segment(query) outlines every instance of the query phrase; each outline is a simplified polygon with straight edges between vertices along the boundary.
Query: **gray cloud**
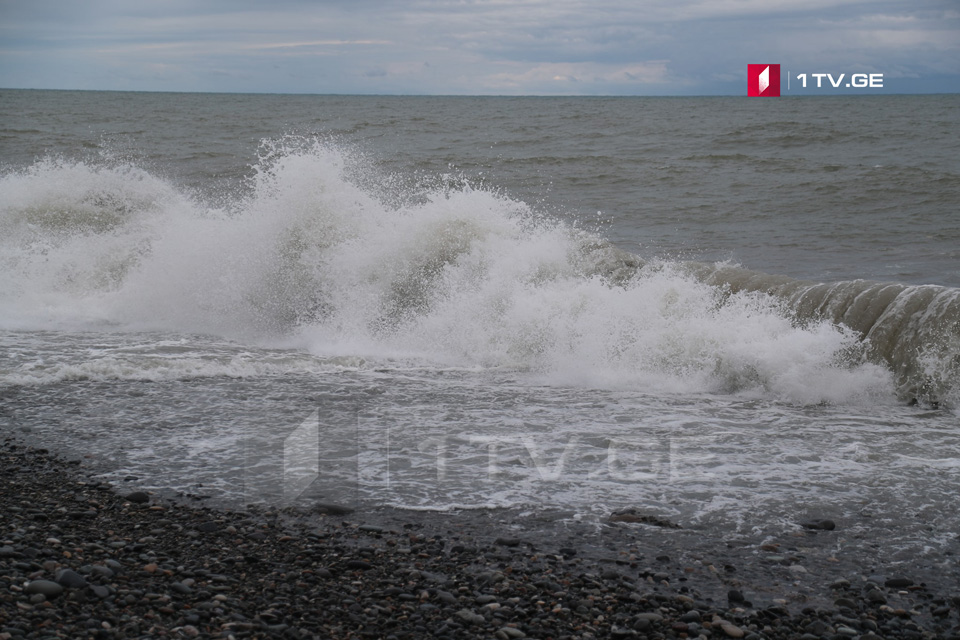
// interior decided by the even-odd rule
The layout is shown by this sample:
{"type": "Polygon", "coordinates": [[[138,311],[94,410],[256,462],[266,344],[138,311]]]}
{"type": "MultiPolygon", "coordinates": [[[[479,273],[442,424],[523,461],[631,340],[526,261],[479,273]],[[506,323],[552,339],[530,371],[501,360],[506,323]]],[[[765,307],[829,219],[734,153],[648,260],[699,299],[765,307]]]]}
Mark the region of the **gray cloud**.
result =
{"type": "Polygon", "coordinates": [[[147,3],[101,0],[79,3],[0,0],[0,86],[17,87],[153,90],[399,93],[742,94],[747,62],[779,62],[795,70],[834,72],[869,70],[911,80],[904,90],[960,90],[960,12],[947,0],[877,0],[868,3],[846,0],[812,0],[801,5],[792,0],[550,0],[339,0],[335,1],[277,0],[269,3],[252,0],[157,0],[147,3]]]}

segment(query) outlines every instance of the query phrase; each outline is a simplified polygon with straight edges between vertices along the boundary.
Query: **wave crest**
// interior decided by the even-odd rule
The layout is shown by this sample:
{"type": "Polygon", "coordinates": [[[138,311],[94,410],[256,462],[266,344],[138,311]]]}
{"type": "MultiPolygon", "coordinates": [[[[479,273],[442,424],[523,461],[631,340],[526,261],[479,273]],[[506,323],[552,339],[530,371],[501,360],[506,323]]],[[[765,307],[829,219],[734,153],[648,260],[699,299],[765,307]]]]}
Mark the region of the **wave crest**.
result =
{"type": "Polygon", "coordinates": [[[267,341],[282,337],[319,355],[353,355],[383,359],[400,355],[454,366],[514,368],[553,382],[685,392],[761,394],[801,403],[858,401],[891,396],[895,380],[904,394],[929,400],[946,399],[958,391],[957,290],[864,283],[817,284],[720,265],[648,262],[499,193],[463,183],[394,194],[398,181],[379,177],[361,158],[333,145],[287,139],[267,144],[248,189],[223,206],[209,206],[158,177],[132,166],[108,167],[48,160],[1,178],[0,225],[7,282],[0,290],[4,311],[0,323],[8,328],[106,323],[113,327],[207,333],[267,341]]]}

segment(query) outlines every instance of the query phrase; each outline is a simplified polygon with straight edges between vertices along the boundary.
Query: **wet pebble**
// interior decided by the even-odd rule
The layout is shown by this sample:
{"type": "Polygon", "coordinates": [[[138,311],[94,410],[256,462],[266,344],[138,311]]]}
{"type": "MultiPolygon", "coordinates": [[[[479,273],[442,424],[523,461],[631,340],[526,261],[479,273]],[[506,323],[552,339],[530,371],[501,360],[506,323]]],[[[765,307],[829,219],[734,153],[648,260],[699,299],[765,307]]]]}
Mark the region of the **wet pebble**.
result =
{"type": "Polygon", "coordinates": [[[81,588],[87,586],[88,582],[85,578],[74,571],[69,569],[65,569],[58,572],[55,579],[57,583],[66,588],[81,588]]]}
{"type": "Polygon", "coordinates": [[[29,594],[41,594],[49,598],[55,597],[63,593],[64,587],[55,582],[41,579],[32,581],[25,586],[24,591],[29,594]]]}

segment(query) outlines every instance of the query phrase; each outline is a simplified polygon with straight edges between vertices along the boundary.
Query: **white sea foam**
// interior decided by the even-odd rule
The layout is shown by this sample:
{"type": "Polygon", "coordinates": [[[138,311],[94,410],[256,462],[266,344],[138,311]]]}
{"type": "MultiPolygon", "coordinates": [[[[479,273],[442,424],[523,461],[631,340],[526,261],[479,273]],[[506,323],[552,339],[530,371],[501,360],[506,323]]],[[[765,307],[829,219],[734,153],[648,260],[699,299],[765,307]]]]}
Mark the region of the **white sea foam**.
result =
{"type": "MultiPolygon", "coordinates": [[[[864,362],[856,334],[826,322],[799,322],[774,298],[707,285],[670,263],[640,265],[615,274],[609,269],[610,249],[600,240],[486,188],[433,189],[388,199],[405,203],[393,206],[374,194],[389,190],[389,180],[376,187],[369,171],[359,182],[356,158],[340,149],[311,141],[290,139],[268,145],[248,190],[223,206],[213,207],[138,168],[49,160],[3,177],[0,186],[3,277],[0,328],[52,327],[197,332],[266,344],[282,343],[320,356],[401,357],[443,366],[514,369],[551,383],[683,393],[741,393],[805,404],[872,401],[893,396],[893,376],[882,367],[864,362]]],[[[257,374],[256,361],[155,363],[148,358],[126,362],[108,359],[59,365],[43,374],[56,377],[132,377],[257,374]]],[[[25,382],[37,372],[9,372],[25,382]]]]}

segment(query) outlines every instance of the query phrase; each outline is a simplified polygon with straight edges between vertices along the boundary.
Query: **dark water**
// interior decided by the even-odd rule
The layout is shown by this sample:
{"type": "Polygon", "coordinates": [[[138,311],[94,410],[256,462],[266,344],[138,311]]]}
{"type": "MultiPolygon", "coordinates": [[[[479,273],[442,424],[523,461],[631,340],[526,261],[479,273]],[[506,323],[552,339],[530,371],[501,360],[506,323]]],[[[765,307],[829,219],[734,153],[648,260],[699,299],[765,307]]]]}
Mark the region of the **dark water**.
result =
{"type": "Polygon", "coordinates": [[[955,550],[960,489],[960,220],[960,100],[955,96],[826,97],[755,101],[743,98],[491,98],[272,96],[0,91],[0,427],[61,449],[93,456],[109,475],[142,475],[154,486],[208,492],[228,501],[314,499],[381,502],[414,509],[548,507],[588,520],[625,506],[640,506],[695,527],[741,535],[790,530],[805,516],[830,517],[905,561],[955,550]]]}

